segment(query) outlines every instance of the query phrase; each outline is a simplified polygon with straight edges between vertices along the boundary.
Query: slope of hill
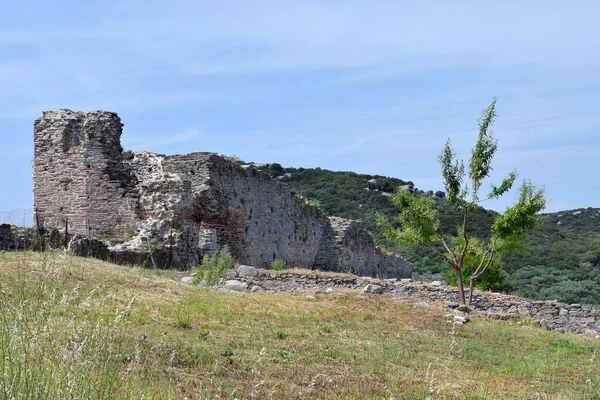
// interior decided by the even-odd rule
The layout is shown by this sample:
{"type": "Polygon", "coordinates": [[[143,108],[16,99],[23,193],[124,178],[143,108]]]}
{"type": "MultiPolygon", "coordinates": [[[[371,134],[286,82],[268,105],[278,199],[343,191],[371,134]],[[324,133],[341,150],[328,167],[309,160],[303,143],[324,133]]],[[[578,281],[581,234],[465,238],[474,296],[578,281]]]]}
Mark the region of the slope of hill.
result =
{"type": "MultiPolygon", "coordinates": [[[[503,268],[509,275],[509,279],[514,283],[513,292],[535,299],[553,299],[570,302],[600,303],[600,209],[588,208],[540,215],[539,224],[527,237],[521,251],[505,255],[502,259],[503,268]]],[[[337,172],[316,168],[282,168],[278,163],[265,166],[270,174],[291,187],[299,194],[318,204],[326,214],[355,219],[359,221],[370,230],[378,242],[391,251],[399,252],[413,264],[416,273],[427,275],[443,272],[448,269],[440,257],[423,247],[414,245],[400,245],[387,240],[376,224],[376,217],[378,213],[392,219],[398,215],[388,196],[399,186],[408,185],[412,188],[412,182],[395,178],[358,174],[351,172],[337,172]]],[[[414,190],[433,197],[444,229],[452,232],[459,223],[461,216],[446,200],[443,192],[426,192],[414,190]]],[[[471,221],[470,230],[477,236],[486,238],[496,212],[478,207],[471,221]]]]}
{"type": "Polygon", "coordinates": [[[540,215],[538,226],[527,235],[522,252],[506,255],[503,260],[505,268],[515,283],[514,289],[518,294],[537,299],[558,299],[568,302],[600,303],[600,208],[587,208],[540,215]]]}
{"type": "Polygon", "coordinates": [[[468,325],[455,325],[448,321],[442,306],[416,307],[414,299],[336,290],[331,294],[319,293],[309,300],[304,293],[232,293],[201,289],[172,280],[167,272],[117,266],[96,260],[44,253],[0,253],[0,398],[158,398],[162,399],[257,398],[297,399],[348,398],[595,398],[600,395],[598,339],[551,332],[510,322],[475,317],[468,325]]]}

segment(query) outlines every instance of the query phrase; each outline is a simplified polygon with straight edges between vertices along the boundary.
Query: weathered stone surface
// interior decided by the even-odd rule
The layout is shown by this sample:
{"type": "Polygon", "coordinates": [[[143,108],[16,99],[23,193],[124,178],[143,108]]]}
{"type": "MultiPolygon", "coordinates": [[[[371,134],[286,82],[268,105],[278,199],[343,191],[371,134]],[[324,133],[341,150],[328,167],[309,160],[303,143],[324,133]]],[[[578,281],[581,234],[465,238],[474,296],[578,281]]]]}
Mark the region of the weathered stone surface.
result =
{"type": "Polygon", "coordinates": [[[254,267],[246,265],[240,265],[237,270],[237,275],[241,277],[250,278],[251,278],[257,275],[257,269],[254,267]]]}
{"type": "Polygon", "coordinates": [[[374,294],[378,294],[383,293],[383,287],[379,285],[375,284],[368,284],[364,287],[363,291],[366,293],[374,294]]]}
{"type": "Polygon", "coordinates": [[[223,287],[226,289],[234,291],[243,292],[247,290],[248,286],[248,284],[244,282],[242,282],[238,280],[226,280],[223,287]]]}
{"type": "Polygon", "coordinates": [[[105,247],[95,254],[117,262],[148,263],[153,258],[160,267],[183,267],[197,265],[205,254],[214,254],[226,244],[235,258],[243,264],[266,267],[275,259],[285,260],[287,268],[297,267],[322,269],[381,277],[407,278],[411,276],[412,269],[409,263],[399,257],[385,254],[377,247],[368,232],[355,222],[338,218],[328,218],[317,208],[291,192],[287,187],[250,165],[242,166],[221,155],[213,153],[196,153],[168,156],[144,152],[124,151],[121,147],[122,124],[117,114],[104,111],[78,112],[59,110],[46,112],[34,123],[34,159],[33,163],[35,223],[43,230],[65,232],[101,242],[105,247]]]}
{"type": "Polygon", "coordinates": [[[193,277],[182,277],[181,280],[182,283],[187,284],[193,284],[195,278],[193,277]]]}

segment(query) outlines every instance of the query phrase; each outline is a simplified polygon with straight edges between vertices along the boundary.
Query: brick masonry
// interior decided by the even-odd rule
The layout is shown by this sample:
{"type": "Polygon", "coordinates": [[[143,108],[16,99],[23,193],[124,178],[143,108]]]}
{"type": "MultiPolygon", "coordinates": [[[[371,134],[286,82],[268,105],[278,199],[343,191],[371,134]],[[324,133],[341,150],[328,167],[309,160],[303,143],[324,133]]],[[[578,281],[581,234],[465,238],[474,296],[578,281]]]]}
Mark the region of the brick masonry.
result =
{"type": "Polygon", "coordinates": [[[198,264],[204,254],[213,254],[226,245],[239,262],[265,268],[275,259],[285,260],[287,266],[355,273],[363,275],[402,278],[411,276],[412,266],[400,257],[384,254],[375,244],[369,233],[354,221],[327,217],[317,208],[291,192],[287,187],[251,166],[241,165],[224,156],[213,153],[195,153],[168,156],[146,152],[124,151],[120,143],[123,125],[116,113],[103,111],[77,112],[64,109],[44,112],[34,125],[33,187],[34,191],[34,223],[46,231],[57,231],[101,242],[104,247],[101,252],[106,258],[121,262],[148,262],[150,249],[159,266],[187,267],[198,264]]]}

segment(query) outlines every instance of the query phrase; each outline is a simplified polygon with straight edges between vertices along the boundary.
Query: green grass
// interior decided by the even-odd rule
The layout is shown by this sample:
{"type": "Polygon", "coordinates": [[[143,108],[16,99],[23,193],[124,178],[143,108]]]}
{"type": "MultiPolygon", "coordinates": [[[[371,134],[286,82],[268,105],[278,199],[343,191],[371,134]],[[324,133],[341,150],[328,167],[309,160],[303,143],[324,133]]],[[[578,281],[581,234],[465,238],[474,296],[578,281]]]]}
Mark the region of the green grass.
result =
{"type": "Polygon", "coordinates": [[[414,307],[416,300],[384,295],[364,295],[356,291],[336,291],[332,294],[316,293],[316,300],[308,300],[305,293],[261,293],[235,294],[183,285],[169,278],[167,272],[120,267],[92,259],[33,253],[0,253],[0,398],[184,399],[225,398],[305,398],[486,399],[529,398],[558,399],[600,399],[600,367],[597,354],[600,340],[539,330],[523,330],[516,322],[492,321],[478,316],[467,326],[450,325],[440,307],[414,307]]]}

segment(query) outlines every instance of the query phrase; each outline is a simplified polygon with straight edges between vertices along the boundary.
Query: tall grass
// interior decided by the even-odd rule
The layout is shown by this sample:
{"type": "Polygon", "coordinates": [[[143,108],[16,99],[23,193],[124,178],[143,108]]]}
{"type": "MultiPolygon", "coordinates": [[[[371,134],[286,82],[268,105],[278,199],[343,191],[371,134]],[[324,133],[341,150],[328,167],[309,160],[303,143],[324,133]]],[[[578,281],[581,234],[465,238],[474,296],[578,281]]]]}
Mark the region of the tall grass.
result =
{"type": "Polygon", "coordinates": [[[94,291],[65,279],[56,279],[65,260],[50,254],[31,255],[39,261],[36,273],[29,273],[27,253],[21,253],[23,267],[11,274],[5,275],[0,283],[0,399],[112,399],[116,396],[142,398],[152,378],[140,364],[139,354],[141,342],[134,340],[125,332],[130,321],[131,310],[135,299],[131,298],[127,305],[115,308],[106,307],[105,300],[94,291]]]}

